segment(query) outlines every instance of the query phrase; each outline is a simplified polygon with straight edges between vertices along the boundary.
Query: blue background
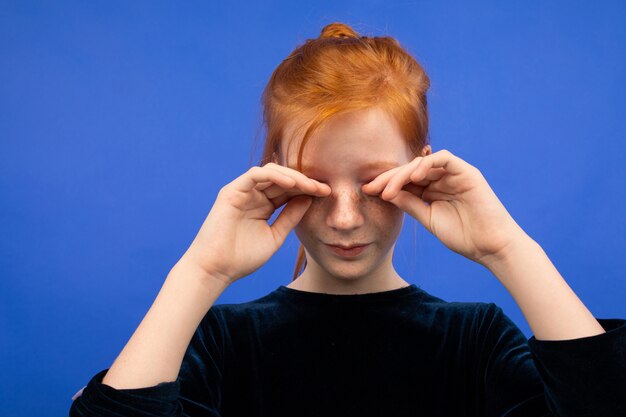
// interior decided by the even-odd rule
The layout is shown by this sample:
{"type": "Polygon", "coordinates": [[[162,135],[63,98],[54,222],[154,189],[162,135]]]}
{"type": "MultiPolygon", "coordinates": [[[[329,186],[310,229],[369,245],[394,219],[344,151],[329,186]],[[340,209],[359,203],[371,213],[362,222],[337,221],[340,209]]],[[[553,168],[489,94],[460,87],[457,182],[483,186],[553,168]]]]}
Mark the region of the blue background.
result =
{"type": "MultiPolygon", "coordinates": [[[[110,366],[149,309],[168,272],[190,244],[209,211],[219,189],[258,162],[262,141],[260,95],[274,68],[299,44],[318,35],[324,24],[343,20],[365,35],[392,35],[421,62],[432,80],[429,95],[432,151],[447,149],[478,168],[520,226],[543,247],[564,278],[597,318],[626,318],[624,272],[626,265],[625,201],[626,72],[626,2],[456,2],[394,1],[292,2],[115,2],[94,2],[50,2],[2,1],[0,8],[0,369],[0,400],[7,416],[66,415],[73,396],[95,373],[110,366]]],[[[447,249],[408,214],[395,254],[395,266],[406,280],[445,300],[496,302],[529,338],[533,334],[512,297],[487,269],[447,249]]],[[[260,270],[228,287],[216,303],[247,302],[290,282],[299,241],[292,232],[284,246],[260,270]]]]}

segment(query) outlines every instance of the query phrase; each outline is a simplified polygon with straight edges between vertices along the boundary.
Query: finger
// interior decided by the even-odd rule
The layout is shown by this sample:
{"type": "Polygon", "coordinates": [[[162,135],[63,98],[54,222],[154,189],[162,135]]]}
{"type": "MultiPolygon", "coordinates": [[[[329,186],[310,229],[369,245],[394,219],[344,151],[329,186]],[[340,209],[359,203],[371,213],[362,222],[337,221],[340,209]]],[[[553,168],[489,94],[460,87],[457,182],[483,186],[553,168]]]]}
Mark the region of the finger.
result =
{"type": "MultiPolygon", "coordinates": [[[[270,200],[273,205],[275,209],[277,209],[289,201],[292,198],[288,195],[286,194],[283,194],[271,199],[270,200]]],[[[303,194],[301,195],[306,195],[304,194],[303,194]]]]}
{"type": "Polygon", "coordinates": [[[274,170],[268,169],[264,169],[263,167],[253,166],[246,172],[235,179],[232,183],[235,188],[243,192],[250,192],[260,183],[269,182],[281,185],[286,188],[292,188],[295,184],[295,180],[292,178],[274,170]]]}
{"type": "Polygon", "coordinates": [[[426,201],[450,201],[458,199],[454,194],[450,194],[448,193],[435,191],[427,189],[423,191],[422,199],[426,201]]]}
{"type": "Polygon", "coordinates": [[[450,182],[449,178],[452,177],[449,175],[438,181],[434,181],[425,186],[424,188],[429,191],[433,191],[451,194],[453,194],[458,191],[456,188],[452,187],[448,184],[450,182]]]}
{"type": "MultiPolygon", "coordinates": [[[[285,192],[285,188],[271,182],[262,182],[257,184],[253,189],[264,192],[269,199],[273,198],[285,192]]],[[[290,188],[294,190],[294,187],[290,188]]]]}
{"type": "Polygon", "coordinates": [[[262,191],[275,184],[269,181],[267,182],[260,182],[253,188],[260,191],[262,191]]]}
{"type": "Polygon", "coordinates": [[[426,187],[424,186],[417,185],[413,183],[409,183],[402,187],[402,191],[406,191],[411,193],[421,198],[422,195],[426,187]]]}
{"type": "MultiPolygon", "coordinates": [[[[309,194],[306,191],[300,190],[295,186],[288,190],[281,186],[276,184],[271,184],[266,185],[254,187],[264,193],[267,198],[271,200],[277,198],[278,196],[285,195],[289,198],[301,194],[309,194]]],[[[327,194],[327,191],[322,188],[318,187],[316,192],[310,194],[315,196],[323,196],[327,194]]]]}
{"type": "Polygon", "coordinates": [[[432,233],[432,230],[430,224],[431,205],[419,197],[407,191],[400,190],[398,194],[389,201],[419,221],[428,231],[432,233]]]}
{"type": "Polygon", "coordinates": [[[311,205],[313,198],[307,195],[303,195],[291,199],[278,216],[271,226],[271,228],[277,248],[283,244],[290,231],[299,223],[304,215],[311,205]]]}
{"type": "Polygon", "coordinates": [[[313,193],[308,193],[295,187],[287,190],[280,186],[275,184],[274,184],[260,191],[264,193],[268,199],[272,199],[284,194],[292,197],[300,194],[304,194],[316,196],[321,196],[326,194],[325,190],[319,189],[313,193]]]}
{"type": "MultiPolygon", "coordinates": [[[[274,184],[271,185],[271,186],[261,191],[266,195],[268,199],[273,199],[280,195],[285,194],[286,190],[278,185],[274,184]]],[[[293,188],[291,189],[297,191],[297,189],[293,188]]],[[[300,192],[300,194],[305,194],[301,192],[300,192]]]]}
{"type": "MultiPolygon", "coordinates": [[[[389,180],[401,167],[398,167],[381,174],[369,183],[363,186],[364,191],[369,194],[377,194],[381,192],[387,184],[389,180]]],[[[426,177],[420,181],[416,182],[412,182],[420,186],[425,186],[434,181],[441,179],[448,172],[443,168],[434,168],[429,170],[426,177]]]]}
{"type": "Polygon", "coordinates": [[[396,172],[402,168],[402,166],[393,168],[384,172],[379,175],[373,180],[366,184],[362,186],[363,191],[369,194],[376,194],[380,193],[389,180],[396,172]]]}
{"type": "MultiPolygon", "coordinates": [[[[330,188],[327,184],[318,183],[304,176],[296,179],[292,173],[283,174],[283,173],[265,166],[263,167],[254,166],[235,180],[233,183],[241,192],[248,192],[252,190],[266,187],[267,183],[275,184],[285,190],[291,189],[295,187],[301,190],[303,194],[326,195],[330,192],[330,188]]],[[[290,171],[298,173],[294,169],[290,171]]]]}
{"type": "Polygon", "coordinates": [[[434,168],[429,170],[425,178],[417,182],[413,180],[413,173],[411,176],[412,183],[422,186],[427,185],[432,182],[438,181],[448,173],[444,168],[434,168]]]}
{"type": "Polygon", "coordinates": [[[296,190],[292,191],[286,191],[275,185],[263,191],[268,199],[270,200],[276,210],[288,201],[296,196],[301,195],[309,195],[303,193],[296,190]]]}
{"type": "Polygon", "coordinates": [[[447,173],[454,175],[461,174],[474,167],[470,164],[448,151],[444,149],[429,155],[425,156],[422,162],[411,177],[415,182],[415,180],[419,181],[424,178],[429,170],[433,168],[444,168],[447,173]]]}
{"type": "Polygon", "coordinates": [[[262,167],[273,170],[274,170],[294,179],[297,187],[306,193],[318,195],[320,190],[325,191],[321,194],[329,193],[331,188],[327,185],[308,177],[299,171],[270,162],[262,167]]]}
{"type": "MultiPolygon", "coordinates": [[[[420,198],[425,188],[430,186],[431,188],[435,187],[439,188],[437,185],[439,180],[444,177],[447,173],[444,168],[432,168],[423,180],[417,182],[413,181],[407,183],[402,186],[402,190],[411,192],[420,198]]],[[[385,197],[389,198],[393,198],[393,196],[389,197],[385,194],[385,197]]]]}
{"type": "MultiPolygon", "coordinates": [[[[411,193],[415,195],[423,200],[428,202],[436,200],[449,200],[454,199],[455,195],[447,192],[439,187],[437,182],[433,182],[427,186],[420,186],[410,183],[404,186],[400,191],[406,191],[411,193]]],[[[392,197],[389,201],[393,200],[392,197]]]]}
{"type": "Polygon", "coordinates": [[[417,168],[421,164],[425,157],[417,157],[412,161],[404,166],[391,178],[389,180],[383,191],[381,193],[381,197],[386,200],[393,198],[400,190],[403,186],[411,182],[410,176],[417,168]]]}
{"type": "MultiPolygon", "coordinates": [[[[434,168],[443,168],[446,172],[452,176],[461,174],[474,167],[455,155],[445,149],[423,157],[419,157],[415,159],[420,159],[415,168],[409,175],[408,181],[419,182],[426,178],[430,170],[434,168]]],[[[383,191],[387,200],[395,197],[402,186],[407,183],[406,174],[409,168],[404,168],[397,175],[393,177],[383,191]]]]}

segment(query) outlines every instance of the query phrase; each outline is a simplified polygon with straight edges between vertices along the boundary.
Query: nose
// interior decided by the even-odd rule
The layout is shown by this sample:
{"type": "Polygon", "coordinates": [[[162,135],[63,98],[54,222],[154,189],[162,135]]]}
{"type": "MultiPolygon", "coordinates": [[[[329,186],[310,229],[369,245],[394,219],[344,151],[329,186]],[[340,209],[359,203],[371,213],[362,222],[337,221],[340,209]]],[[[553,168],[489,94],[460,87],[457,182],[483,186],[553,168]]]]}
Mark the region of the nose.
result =
{"type": "Polygon", "coordinates": [[[358,228],[364,225],[365,221],[363,214],[363,204],[364,196],[360,186],[337,186],[333,187],[330,195],[326,197],[328,206],[326,218],[327,225],[335,229],[347,231],[358,228]]]}

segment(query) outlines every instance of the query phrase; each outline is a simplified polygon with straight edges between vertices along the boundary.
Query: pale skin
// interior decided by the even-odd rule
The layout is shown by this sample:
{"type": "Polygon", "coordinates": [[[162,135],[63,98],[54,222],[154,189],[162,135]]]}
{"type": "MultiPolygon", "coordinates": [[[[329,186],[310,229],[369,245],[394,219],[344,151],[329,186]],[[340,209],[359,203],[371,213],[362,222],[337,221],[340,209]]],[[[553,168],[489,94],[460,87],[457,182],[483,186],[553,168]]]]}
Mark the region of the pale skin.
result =
{"type": "Polygon", "coordinates": [[[606,332],[563,279],[540,246],[517,225],[496,196],[478,169],[446,150],[431,153],[430,146],[425,146],[418,157],[413,158],[394,120],[376,108],[329,120],[314,138],[304,164],[311,166],[310,175],[323,176],[325,181],[315,180],[293,168],[293,153],[288,149],[272,162],[249,170],[222,188],[192,244],[170,272],[154,303],[103,379],[103,383],[118,389],[145,387],[176,379],[187,347],[202,319],[228,285],[260,268],[281,247],[290,231],[295,229],[307,255],[307,268],[289,287],[307,291],[346,294],[384,291],[409,285],[393,268],[392,255],[405,213],[415,218],[448,248],[488,268],[511,294],[520,307],[537,340],[567,340],[597,335],[606,332]],[[369,243],[359,260],[349,261],[333,254],[327,244],[369,243]],[[282,211],[271,225],[267,221],[280,206],[282,211]]]}
{"type": "Polygon", "coordinates": [[[593,336],[606,332],[568,285],[539,245],[525,233],[513,219],[496,196],[479,170],[447,150],[442,150],[423,157],[418,157],[406,165],[385,172],[364,187],[364,191],[371,194],[381,193],[382,198],[398,206],[418,221],[448,248],[488,268],[510,293],[519,306],[538,340],[564,340],[593,336]]]}
{"type": "MultiPolygon", "coordinates": [[[[287,125],[279,155],[275,155],[274,162],[280,165],[268,164],[274,169],[289,171],[302,168],[302,173],[323,183],[328,193],[320,197],[314,197],[310,207],[295,228],[295,233],[305,249],[307,261],[305,271],[287,286],[304,291],[337,294],[357,294],[386,291],[410,285],[395,271],[392,259],[395,246],[406,213],[394,205],[375,196],[365,195],[360,189],[361,185],[369,182],[385,170],[405,164],[411,160],[411,152],[394,120],[377,108],[334,116],[312,135],[305,148],[301,167],[297,167],[297,152],[303,136],[303,131],[296,128],[298,121],[293,121],[287,125]],[[359,257],[349,260],[340,258],[328,248],[328,244],[354,245],[368,242],[368,247],[359,257]]],[[[281,191],[275,188],[267,190],[273,195],[281,191]]],[[[426,153],[431,150],[427,146],[422,152],[426,153]]]]}
{"type": "MultiPolygon", "coordinates": [[[[410,158],[402,152],[392,153],[388,149],[401,149],[403,141],[393,123],[380,113],[366,112],[329,123],[317,136],[312,137],[308,160],[305,152],[305,164],[319,166],[329,183],[317,184],[325,193],[315,198],[311,209],[322,214],[307,213],[296,229],[307,223],[307,216],[315,216],[315,225],[307,226],[306,233],[300,231],[299,236],[307,252],[307,269],[288,287],[310,291],[336,293],[351,293],[380,291],[409,285],[394,271],[389,255],[376,267],[365,267],[351,270],[322,255],[324,251],[304,240],[314,233],[335,238],[341,234],[360,236],[356,241],[366,240],[375,234],[358,231],[376,220],[374,216],[368,218],[368,202],[358,201],[353,187],[359,180],[357,160],[368,161],[379,159],[394,160],[398,166],[380,173],[371,182],[359,184],[362,192],[391,204],[417,220],[449,249],[488,268],[516,300],[537,340],[565,340],[597,335],[606,332],[561,276],[539,244],[529,237],[509,214],[478,169],[447,150],[432,153],[429,146],[424,148],[421,156],[410,158]],[[334,203],[322,201],[328,196],[334,196],[334,203]],[[328,140],[341,137],[341,141],[328,140]],[[321,141],[315,148],[315,140],[321,141]],[[379,141],[370,138],[385,138],[379,141]]],[[[285,173],[299,172],[295,169],[293,148],[288,158],[281,157],[267,167],[285,173]]],[[[268,184],[269,197],[282,199],[281,204],[290,198],[279,186],[268,184]]]]}

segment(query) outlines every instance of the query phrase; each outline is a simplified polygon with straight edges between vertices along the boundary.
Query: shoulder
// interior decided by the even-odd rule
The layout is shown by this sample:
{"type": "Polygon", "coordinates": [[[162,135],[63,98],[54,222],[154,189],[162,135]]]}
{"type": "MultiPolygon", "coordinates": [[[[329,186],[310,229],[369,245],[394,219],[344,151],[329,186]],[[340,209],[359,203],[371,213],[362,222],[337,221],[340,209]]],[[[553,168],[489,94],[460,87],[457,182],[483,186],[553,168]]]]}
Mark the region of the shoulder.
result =
{"type": "Polygon", "coordinates": [[[439,316],[463,317],[474,317],[483,318],[487,316],[494,316],[503,310],[493,302],[465,301],[448,301],[425,292],[425,295],[421,298],[420,307],[425,313],[439,316]]]}
{"type": "Polygon", "coordinates": [[[435,329],[439,329],[442,332],[449,333],[450,331],[466,334],[474,334],[488,331],[488,329],[514,327],[516,326],[505,314],[500,306],[493,302],[467,301],[448,301],[430,294],[426,293],[422,298],[418,308],[418,314],[416,314],[416,319],[435,329]]]}
{"type": "Polygon", "coordinates": [[[238,303],[228,303],[214,304],[204,317],[203,321],[219,322],[225,324],[235,325],[251,318],[258,317],[277,310],[279,305],[271,294],[268,294],[259,298],[244,302],[238,303]]]}

